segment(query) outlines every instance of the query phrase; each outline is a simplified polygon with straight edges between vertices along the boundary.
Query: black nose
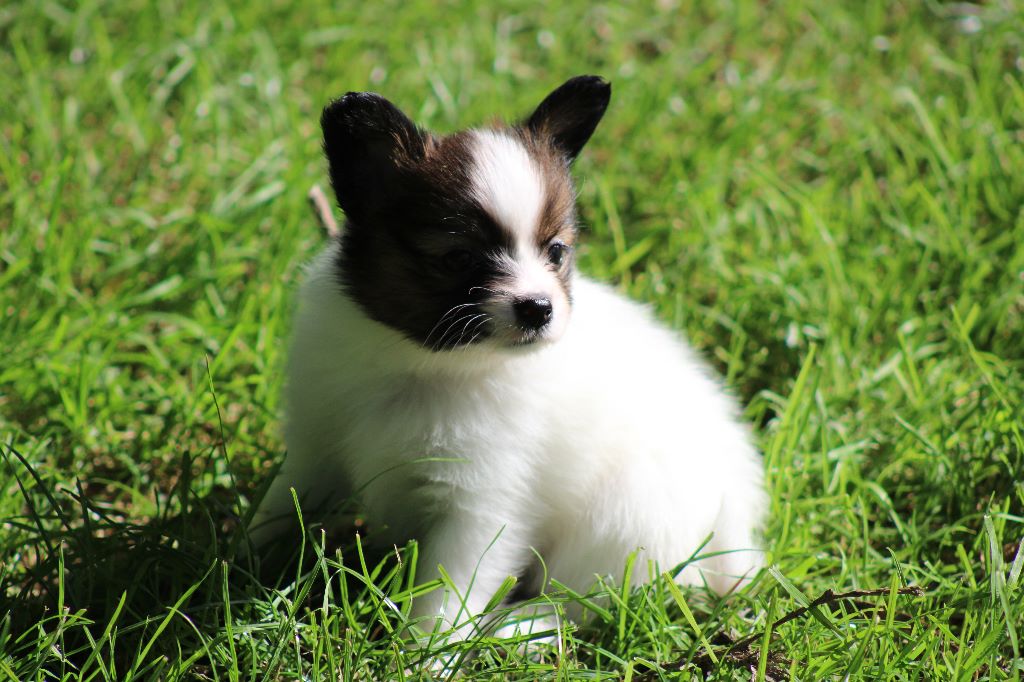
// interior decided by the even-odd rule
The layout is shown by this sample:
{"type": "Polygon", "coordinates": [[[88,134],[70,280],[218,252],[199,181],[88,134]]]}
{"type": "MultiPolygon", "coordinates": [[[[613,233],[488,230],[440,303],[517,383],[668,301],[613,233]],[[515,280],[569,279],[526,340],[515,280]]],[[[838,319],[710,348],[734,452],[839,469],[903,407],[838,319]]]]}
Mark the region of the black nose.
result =
{"type": "Polygon", "coordinates": [[[525,329],[538,330],[547,324],[552,315],[552,305],[549,299],[545,297],[530,296],[514,300],[513,306],[518,324],[525,329]]]}

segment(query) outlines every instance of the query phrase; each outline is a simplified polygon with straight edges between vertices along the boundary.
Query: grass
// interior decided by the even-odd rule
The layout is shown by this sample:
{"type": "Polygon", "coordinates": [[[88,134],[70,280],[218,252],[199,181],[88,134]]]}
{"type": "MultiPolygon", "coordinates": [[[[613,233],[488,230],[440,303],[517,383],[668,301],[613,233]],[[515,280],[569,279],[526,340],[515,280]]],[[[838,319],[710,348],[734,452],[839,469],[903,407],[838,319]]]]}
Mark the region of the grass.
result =
{"type": "Polygon", "coordinates": [[[271,3],[14,1],[0,9],[0,325],[0,678],[15,680],[421,679],[458,673],[469,679],[978,679],[1020,679],[1024,616],[1024,412],[1024,13],[1016,3],[664,1],[652,5],[572,3],[271,3]],[[614,82],[613,107],[577,167],[587,234],[581,267],[651,305],[711,358],[744,402],[763,449],[772,502],[768,539],[771,565],[747,591],[718,602],[659,579],[634,592],[599,584],[604,600],[556,592],[549,600],[593,604],[553,649],[524,657],[515,644],[481,637],[464,644],[411,648],[402,636],[414,592],[414,547],[378,566],[364,563],[354,544],[325,555],[311,537],[286,575],[261,576],[239,555],[240,523],[282,449],[277,414],[283,352],[296,280],[322,241],[304,195],[325,177],[316,122],[323,102],[347,90],[380,90],[428,126],[442,130],[525,113],[562,79],[583,72],[602,73],[614,82]]]}

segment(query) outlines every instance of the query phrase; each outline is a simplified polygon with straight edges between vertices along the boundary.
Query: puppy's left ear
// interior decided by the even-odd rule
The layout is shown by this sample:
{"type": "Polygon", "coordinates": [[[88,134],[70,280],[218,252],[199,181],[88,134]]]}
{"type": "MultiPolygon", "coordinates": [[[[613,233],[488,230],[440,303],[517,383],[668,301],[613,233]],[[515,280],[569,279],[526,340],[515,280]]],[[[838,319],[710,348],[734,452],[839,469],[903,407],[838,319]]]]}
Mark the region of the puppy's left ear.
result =
{"type": "Polygon", "coordinates": [[[547,139],[564,154],[570,163],[576,158],[593,133],[604,114],[611,96],[611,84],[598,76],[578,76],[569,80],[548,95],[526,121],[524,125],[533,134],[547,139]]]}

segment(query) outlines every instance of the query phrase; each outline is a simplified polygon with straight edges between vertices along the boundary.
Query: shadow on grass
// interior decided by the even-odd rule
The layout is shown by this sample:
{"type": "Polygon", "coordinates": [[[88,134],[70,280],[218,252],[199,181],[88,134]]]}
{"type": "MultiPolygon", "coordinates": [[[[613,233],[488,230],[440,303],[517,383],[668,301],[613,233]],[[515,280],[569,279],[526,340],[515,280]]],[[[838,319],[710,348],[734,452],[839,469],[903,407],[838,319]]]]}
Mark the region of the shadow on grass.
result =
{"type": "MultiPolygon", "coordinates": [[[[437,584],[415,585],[416,545],[389,552],[363,550],[356,540],[320,537],[321,543],[285,538],[258,553],[250,551],[239,499],[259,499],[261,491],[221,488],[197,496],[190,486],[194,478],[183,477],[165,502],[163,513],[139,521],[91,497],[79,482],[73,489],[52,482],[17,451],[5,448],[3,465],[17,482],[23,513],[2,519],[7,531],[0,540],[0,556],[8,559],[0,575],[0,680],[6,671],[16,679],[222,679],[273,679],[309,665],[326,665],[325,680],[354,675],[361,679],[389,679],[399,666],[407,671],[426,670],[427,654],[408,644],[408,603],[414,595],[437,588],[437,584]]],[[[477,657],[471,641],[435,645],[429,656],[444,652],[455,665],[465,665],[477,657]]],[[[194,461],[183,456],[180,471],[191,471],[194,461]]]]}
{"type": "MultiPolygon", "coordinates": [[[[293,615],[300,607],[290,595],[298,579],[306,580],[302,603],[323,595],[323,583],[308,578],[317,560],[313,552],[292,551],[278,554],[286,559],[268,568],[244,551],[244,519],[238,513],[239,491],[222,488],[197,496],[184,476],[171,494],[162,513],[147,519],[137,520],[90,497],[79,481],[74,489],[52,484],[15,450],[5,448],[4,463],[21,491],[23,515],[2,519],[6,530],[0,543],[0,556],[7,558],[0,579],[0,652],[15,663],[19,680],[43,673],[62,677],[73,672],[82,676],[95,667],[104,669],[103,678],[126,679],[142,674],[147,678],[186,669],[214,672],[218,648],[227,647],[234,662],[241,660],[230,640],[241,633],[257,634],[263,620],[269,634],[280,621],[273,611],[284,607],[293,615]],[[232,633],[232,622],[244,622],[232,633]]],[[[191,471],[193,460],[183,456],[180,471],[191,471]]]]}

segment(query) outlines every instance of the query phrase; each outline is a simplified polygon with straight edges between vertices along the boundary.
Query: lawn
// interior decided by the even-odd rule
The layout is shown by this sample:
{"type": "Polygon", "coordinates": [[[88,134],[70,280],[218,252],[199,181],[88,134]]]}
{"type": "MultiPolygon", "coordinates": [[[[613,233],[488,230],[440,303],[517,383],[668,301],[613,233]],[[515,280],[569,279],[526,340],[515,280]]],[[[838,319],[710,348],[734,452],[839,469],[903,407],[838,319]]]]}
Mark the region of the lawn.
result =
{"type": "Polygon", "coordinates": [[[1024,376],[1024,8],[1015,3],[666,1],[654,3],[378,2],[71,2],[16,0],[0,7],[0,459],[0,679],[20,680],[465,679],[1019,679],[1024,669],[1024,376]],[[349,90],[379,90],[422,124],[443,131],[526,114],[551,88],[577,73],[601,73],[615,85],[609,113],[576,166],[585,231],[580,267],[652,306],[710,359],[742,400],[764,456],[772,503],[766,539],[771,567],[743,592],[719,601],[661,580],[634,592],[599,583],[591,596],[552,591],[548,602],[584,601],[587,614],[551,647],[524,647],[480,635],[465,643],[410,646],[403,633],[415,584],[413,547],[379,565],[364,562],[352,538],[323,553],[317,536],[295,541],[296,562],[273,576],[241,557],[244,519],[282,452],[279,394],[293,295],[304,264],[324,242],[305,194],[326,179],[316,119],[327,100],[349,90]]]}

